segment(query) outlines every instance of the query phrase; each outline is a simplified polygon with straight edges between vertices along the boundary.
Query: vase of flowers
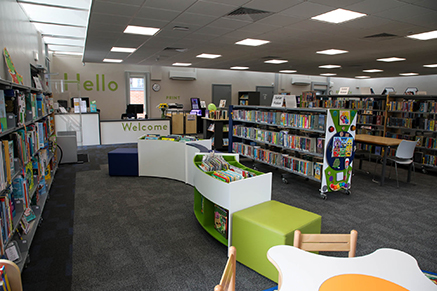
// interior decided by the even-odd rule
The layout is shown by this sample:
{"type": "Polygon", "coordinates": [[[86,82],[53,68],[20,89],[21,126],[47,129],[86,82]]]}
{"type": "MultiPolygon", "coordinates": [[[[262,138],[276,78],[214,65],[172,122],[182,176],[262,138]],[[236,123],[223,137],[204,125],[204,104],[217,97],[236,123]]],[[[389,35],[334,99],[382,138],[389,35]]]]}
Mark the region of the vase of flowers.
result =
{"type": "Polygon", "coordinates": [[[167,109],[168,109],[168,104],[166,103],[161,103],[156,107],[159,108],[161,111],[161,118],[164,119],[166,118],[165,114],[167,109]]]}

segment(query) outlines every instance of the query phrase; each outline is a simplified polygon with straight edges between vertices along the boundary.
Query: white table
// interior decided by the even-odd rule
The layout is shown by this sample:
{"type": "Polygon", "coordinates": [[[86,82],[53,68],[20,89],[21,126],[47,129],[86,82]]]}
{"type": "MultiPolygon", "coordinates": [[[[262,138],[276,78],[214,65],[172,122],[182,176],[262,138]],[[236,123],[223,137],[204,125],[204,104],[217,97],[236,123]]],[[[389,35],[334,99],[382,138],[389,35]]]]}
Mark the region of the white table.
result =
{"type": "MultiPolygon", "coordinates": [[[[332,282],[335,280],[341,281],[342,279],[353,278],[352,282],[357,282],[358,277],[366,278],[365,282],[359,281],[362,285],[372,281],[377,281],[381,283],[386,280],[401,286],[386,290],[401,290],[420,291],[437,290],[437,286],[422,273],[414,257],[404,252],[398,250],[385,248],[379,249],[368,255],[353,258],[324,256],[304,251],[295,247],[286,245],[281,245],[270,248],[267,254],[268,258],[279,271],[279,291],[294,290],[310,291],[323,290],[349,290],[338,287],[334,289],[320,288],[326,280],[325,287],[328,285],[328,279],[332,282]],[[368,275],[377,278],[369,278],[368,275]]],[[[379,290],[377,289],[367,289],[370,290],[379,290]]]]}

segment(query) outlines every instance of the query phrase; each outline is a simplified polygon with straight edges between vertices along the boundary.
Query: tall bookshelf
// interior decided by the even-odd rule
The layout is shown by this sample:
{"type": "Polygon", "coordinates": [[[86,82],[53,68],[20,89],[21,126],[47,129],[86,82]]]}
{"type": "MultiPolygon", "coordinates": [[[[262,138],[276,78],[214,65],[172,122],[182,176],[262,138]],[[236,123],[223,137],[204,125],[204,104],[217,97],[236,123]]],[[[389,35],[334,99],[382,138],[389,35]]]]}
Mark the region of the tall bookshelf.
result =
{"type": "Polygon", "coordinates": [[[53,99],[47,94],[35,88],[17,84],[0,79],[0,113],[1,129],[0,138],[1,142],[0,153],[0,180],[0,216],[1,220],[0,245],[0,255],[14,261],[22,271],[28,259],[28,254],[35,234],[40,223],[42,214],[53,179],[57,169],[56,141],[53,105],[53,99]]]}
{"type": "Polygon", "coordinates": [[[229,145],[228,132],[229,134],[229,119],[219,118],[209,118],[203,117],[204,124],[203,125],[203,139],[212,139],[212,148],[218,150],[226,151],[229,145]]]}
{"type": "MultiPolygon", "coordinates": [[[[230,150],[255,161],[275,167],[287,173],[291,173],[320,183],[320,197],[327,200],[327,193],[342,190],[350,195],[352,166],[354,155],[354,141],[356,125],[356,110],[347,110],[304,108],[300,109],[253,106],[233,106],[229,108],[232,113],[230,121],[230,150]]],[[[288,183],[287,179],[282,175],[283,182],[288,183]]]]}

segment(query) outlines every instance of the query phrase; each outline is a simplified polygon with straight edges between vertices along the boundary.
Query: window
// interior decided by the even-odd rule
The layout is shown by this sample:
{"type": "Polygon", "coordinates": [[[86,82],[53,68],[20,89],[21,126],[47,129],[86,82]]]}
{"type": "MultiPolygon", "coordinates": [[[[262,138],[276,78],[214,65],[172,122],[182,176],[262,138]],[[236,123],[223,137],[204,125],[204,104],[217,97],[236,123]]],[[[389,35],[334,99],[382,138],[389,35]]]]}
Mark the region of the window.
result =
{"type": "Polygon", "coordinates": [[[147,86],[146,77],[149,76],[145,73],[140,73],[126,72],[126,81],[130,85],[126,86],[127,90],[127,99],[126,97],[127,105],[132,104],[143,104],[144,108],[144,113],[140,114],[137,114],[137,118],[144,118],[147,114],[148,110],[147,105],[147,86]]]}

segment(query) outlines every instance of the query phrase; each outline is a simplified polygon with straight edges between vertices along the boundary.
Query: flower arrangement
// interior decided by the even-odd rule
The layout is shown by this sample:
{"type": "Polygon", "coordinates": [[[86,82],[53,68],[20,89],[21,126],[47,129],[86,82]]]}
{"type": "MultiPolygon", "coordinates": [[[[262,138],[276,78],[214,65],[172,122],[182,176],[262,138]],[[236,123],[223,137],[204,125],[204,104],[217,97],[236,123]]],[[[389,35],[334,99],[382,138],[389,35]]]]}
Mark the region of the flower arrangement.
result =
{"type": "Polygon", "coordinates": [[[161,118],[165,118],[165,113],[168,108],[168,104],[166,103],[161,103],[156,107],[159,108],[161,111],[161,118]]]}

